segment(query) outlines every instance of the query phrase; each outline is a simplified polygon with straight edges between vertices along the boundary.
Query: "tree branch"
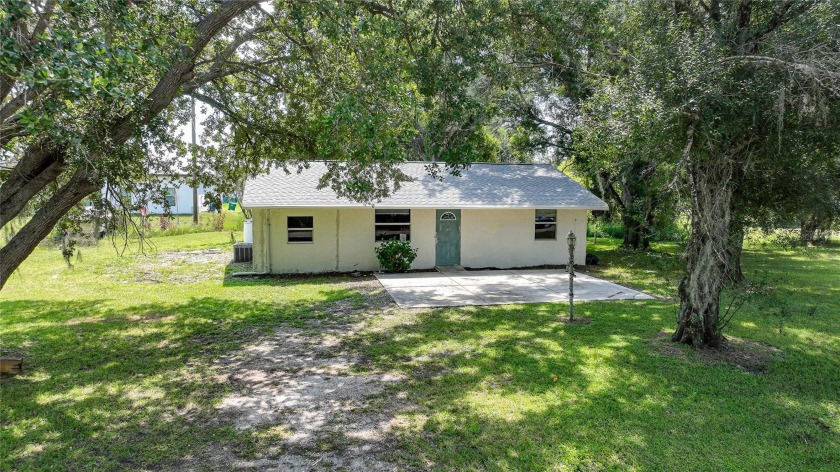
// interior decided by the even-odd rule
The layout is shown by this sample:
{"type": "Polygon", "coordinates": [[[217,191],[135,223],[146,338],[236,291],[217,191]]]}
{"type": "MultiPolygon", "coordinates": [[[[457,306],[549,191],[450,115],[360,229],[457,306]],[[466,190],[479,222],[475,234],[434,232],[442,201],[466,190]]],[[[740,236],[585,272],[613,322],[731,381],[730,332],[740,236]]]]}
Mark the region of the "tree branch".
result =
{"type": "Polygon", "coordinates": [[[750,37],[746,43],[753,44],[752,52],[755,53],[758,49],[756,45],[784,25],[800,16],[810,10],[816,5],[817,1],[810,1],[799,3],[794,7],[793,2],[789,0],[779,7],[765,26],[750,37]]]}
{"type": "MultiPolygon", "coordinates": [[[[835,80],[840,80],[840,72],[833,70],[821,68],[814,65],[798,62],[793,62],[769,56],[751,55],[740,55],[738,56],[732,56],[721,59],[721,62],[742,62],[755,65],[780,68],[806,74],[815,77],[819,76],[829,78],[835,80]]],[[[831,90],[835,90],[839,87],[826,87],[831,90]]]]}
{"type": "Polygon", "coordinates": [[[357,0],[354,2],[362,6],[370,12],[374,14],[379,14],[388,18],[395,21],[398,21],[395,15],[395,10],[390,7],[373,1],[361,0],[357,0]]]}
{"type": "Polygon", "coordinates": [[[39,18],[29,37],[29,41],[30,45],[34,44],[38,36],[45,31],[51,19],[55,5],[55,0],[47,0],[39,18]]]}
{"type": "Polygon", "coordinates": [[[743,38],[750,25],[752,16],[752,0],[742,0],[738,8],[738,16],[736,38],[743,38]]]}
{"type": "Polygon", "coordinates": [[[686,131],[686,143],[681,153],[681,157],[676,166],[674,172],[674,176],[668,187],[675,190],[682,166],[689,162],[694,142],[694,138],[696,127],[696,117],[692,115],[686,131]]]}
{"type": "MultiPolygon", "coordinates": [[[[227,24],[244,11],[258,4],[260,0],[238,1],[221,2],[221,7],[198,21],[195,28],[196,34],[192,43],[182,47],[182,59],[173,64],[161,78],[147,98],[148,106],[118,120],[108,127],[107,136],[110,146],[119,146],[126,142],[138,128],[162,112],[181,91],[181,87],[192,78],[196,61],[207,45],[227,24]]],[[[14,218],[22,209],[26,202],[21,203],[22,197],[35,195],[60,174],[61,166],[51,167],[56,160],[53,153],[58,152],[63,153],[63,146],[50,142],[43,142],[27,151],[11,172],[9,178],[0,185],[0,205],[3,209],[3,220],[14,218]]]]}
{"type": "Polygon", "coordinates": [[[620,194],[615,190],[614,186],[614,182],[607,172],[601,171],[597,174],[600,181],[601,181],[602,192],[606,198],[606,193],[608,193],[612,198],[622,209],[622,210],[626,210],[627,208],[620,194]]]}
{"type": "MultiPolygon", "coordinates": [[[[196,61],[207,45],[231,20],[243,12],[259,4],[259,0],[241,0],[222,3],[222,7],[201,19],[196,26],[196,36],[192,44],[183,47],[182,52],[184,59],[174,64],[160,80],[149,96],[149,106],[140,121],[145,121],[161,112],[177,96],[181,86],[189,81],[195,73],[194,69],[196,61]]],[[[125,126],[116,135],[114,140],[121,141],[127,139],[132,130],[132,126],[125,126]]],[[[126,120],[126,124],[130,125],[130,120],[126,120]]]]}
{"type": "Polygon", "coordinates": [[[252,40],[259,33],[267,31],[268,27],[263,25],[248,30],[242,34],[236,37],[226,46],[224,50],[220,53],[212,60],[212,64],[207,72],[201,75],[209,78],[205,78],[204,83],[212,79],[212,77],[221,77],[226,74],[219,75],[220,70],[232,55],[244,44],[252,40]]]}
{"type": "Polygon", "coordinates": [[[28,89],[23,91],[4,104],[0,110],[0,123],[4,123],[25,105],[38,99],[38,97],[47,89],[41,88],[43,89],[28,89]]]}
{"type": "MultiPolygon", "coordinates": [[[[33,48],[37,41],[38,37],[47,27],[52,17],[55,5],[55,0],[47,0],[32,31],[28,32],[22,19],[16,23],[13,27],[18,29],[17,42],[20,48],[24,52],[28,52],[33,48]]],[[[0,74],[0,104],[4,101],[13,88],[17,81],[9,74],[0,74]]],[[[30,60],[29,55],[24,55],[24,59],[23,64],[28,64],[30,60]]]]}
{"type": "Polygon", "coordinates": [[[96,184],[90,179],[86,169],[79,169],[73,175],[35,214],[32,218],[20,231],[16,233],[8,243],[0,249],[0,287],[1,289],[13,272],[49,233],[58,221],[76,204],[97,189],[96,184]]]}
{"type": "Polygon", "coordinates": [[[9,177],[0,187],[0,227],[5,225],[19,214],[30,200],[47,185],[59,176],[65,167],[63,151],[52,147],[40,145],[34,145],[29,148],[26,153],[27,158],[20,160],[10,173],[9,177]]]}

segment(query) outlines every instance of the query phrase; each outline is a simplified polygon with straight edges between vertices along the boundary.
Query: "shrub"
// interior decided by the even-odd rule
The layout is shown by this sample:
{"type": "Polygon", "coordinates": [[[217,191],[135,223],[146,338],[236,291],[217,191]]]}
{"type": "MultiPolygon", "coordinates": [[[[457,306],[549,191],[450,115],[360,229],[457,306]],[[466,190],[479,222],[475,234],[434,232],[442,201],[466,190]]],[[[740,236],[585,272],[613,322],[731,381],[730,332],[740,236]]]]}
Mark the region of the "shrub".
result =
{"type": "Polygon", "coordinates": [[[375,248],[375,253],[382,267],[388,272],[405,272],[410,268],[411,264],[417,257],[417,249],[412,248],[408,241],[390,240],[382,242],[379,246],[375,248]]]}
{"type": "Polygon", "coordinates": [[[661,241],[674,242],[683,248],[689,238],[689,230],[687,226],[681,222],[677,222],[668,224],[661,228],[655,228],[652,232],[652,240],[657,241],[661,241]]]}
{"type": "Polygon", "coordinates": [[[214,215],[213,226],[213,231],[223,231],[225,228],[225,218],[226,216],[224,212],[219,212],[214,215]]]}
{"type": "Polygon", "coordinates": [[[600,220],[595,220],[588,225],[588,232],[587,236],[592,237],[592,236],[618,238],[623,238],[625,229],[623,224],[600,220]]]}

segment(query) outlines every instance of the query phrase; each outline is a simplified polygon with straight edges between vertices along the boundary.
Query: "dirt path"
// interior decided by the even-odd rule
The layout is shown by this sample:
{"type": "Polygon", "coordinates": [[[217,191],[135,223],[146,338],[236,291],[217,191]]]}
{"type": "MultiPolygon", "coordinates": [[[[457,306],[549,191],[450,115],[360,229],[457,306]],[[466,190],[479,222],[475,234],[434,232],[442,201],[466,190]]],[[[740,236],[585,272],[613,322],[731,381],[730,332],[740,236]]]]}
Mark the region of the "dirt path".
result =
{"type": "Polygon", "coordinates": [[[330,315],[313,321],[305,328],[280,327],[273,335],[259,340],[219,360],[220,372],[227,372],[235,392],[222,400],[218,410],[218,421],[232,426],[244,434],[256,434],[267,438],[250,457],[242,457],[224,446],[218,446],[202,453],[201,458],[181,465],[192,470],[222,470],[241,469],[290,471],[317,470],[384,471],[397,469],[388,459],[389,435],[397,411],[404,407],[393,392],[402,380],[398,375],[383,373],[358,374],[351,370],[363,360],[343,346],[342,341],[364,326],[366,313],[392,302],[376,280],[365,280],[349,284],[365,296],[363,307],[354,306],[350,300],[343,300],[326,308],[330,315]]]}

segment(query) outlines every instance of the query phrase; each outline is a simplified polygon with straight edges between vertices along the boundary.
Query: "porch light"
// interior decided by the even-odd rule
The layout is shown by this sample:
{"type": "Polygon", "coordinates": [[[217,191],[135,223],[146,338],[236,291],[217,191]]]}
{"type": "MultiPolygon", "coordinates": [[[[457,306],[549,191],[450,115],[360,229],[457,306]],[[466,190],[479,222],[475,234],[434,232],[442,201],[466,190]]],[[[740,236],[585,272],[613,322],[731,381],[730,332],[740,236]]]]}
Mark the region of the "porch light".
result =
{"type": "Polygon", "coordinates": [[[568,265],[567,267],[569,275],[569,320],[573,322],[574,283],[574,250],[576,242],[576,235],[570,230],[567,236],[567,241],[569,252],[568,265]]]}

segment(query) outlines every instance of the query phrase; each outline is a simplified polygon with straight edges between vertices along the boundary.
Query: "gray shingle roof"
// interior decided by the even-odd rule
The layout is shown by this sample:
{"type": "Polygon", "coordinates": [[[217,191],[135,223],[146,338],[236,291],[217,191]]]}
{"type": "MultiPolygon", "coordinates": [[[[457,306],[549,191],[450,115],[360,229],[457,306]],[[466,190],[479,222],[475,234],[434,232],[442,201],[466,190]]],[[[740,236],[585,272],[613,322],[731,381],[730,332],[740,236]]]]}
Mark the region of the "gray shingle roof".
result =
{"type": "MultiPolygon", "coordinates": [[[[551,165],[545,164],[474,164],[461,172],[461,176],[455,176],[444,173],[442,182],[428,174],[426,162],[410,162],[400,164],[401,171],[415,180],[401,184],[400,189],[387,198],[373,204],[377,207],[406,208],[556,208],[606,210],[608,205],[551,165]]],[[[338,198],[331,188],[317,189],[319,180],[326,171],[326,164],[322,162],[311,162],[309,168],[297,173],[293,169],[289,175],[282,169],[276,169],[248,180],[245,185],[242,205],[247,208],[292,207],[363,207],[367,205],[344,198],[338,198]]]]}

